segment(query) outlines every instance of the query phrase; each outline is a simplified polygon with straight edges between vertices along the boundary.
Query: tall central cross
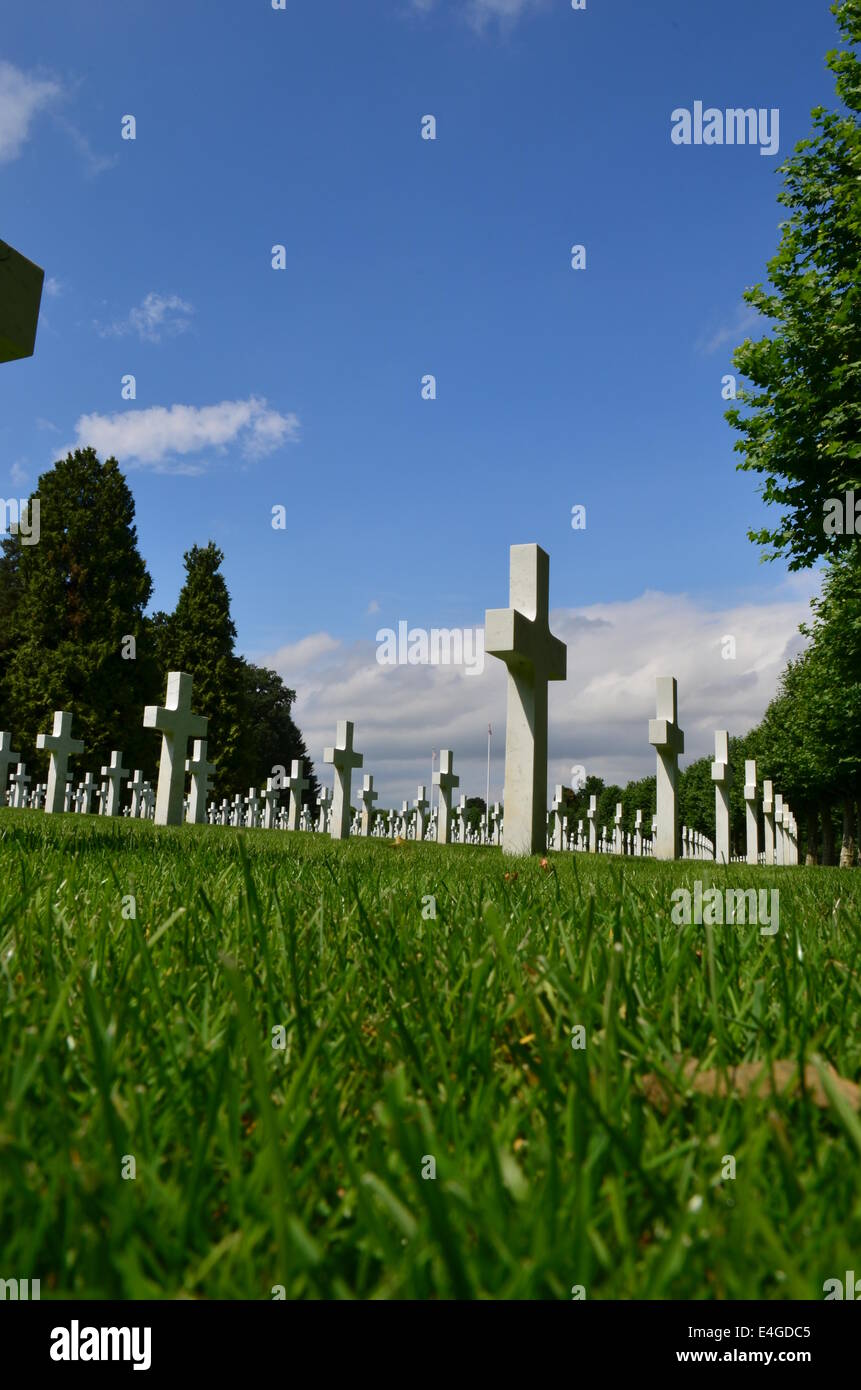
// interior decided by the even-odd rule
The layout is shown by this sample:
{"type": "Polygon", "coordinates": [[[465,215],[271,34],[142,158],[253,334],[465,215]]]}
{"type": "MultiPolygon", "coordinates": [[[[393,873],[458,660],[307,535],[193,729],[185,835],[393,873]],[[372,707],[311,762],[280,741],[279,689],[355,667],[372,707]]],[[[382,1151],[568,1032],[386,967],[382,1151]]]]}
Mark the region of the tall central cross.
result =
{"type": "Polygon", "coordinates": [[[45,812],[51,814],[63,813],[66,785],[68,760],[70,756],[82,754],[84,750],[84,742],[71,738],[72,714],[67,711],[55,711],[54,716],[53,732],[51,735],[41,734],[37,735],[37,749],[50,751],[50,758],[45,806],[45,812]]]}
{"type": "Polygon", "coordinates": [[[181,825],[183,820],[186,754],[189,740],[206,737],[208,722],[207,717],[191,714],[193,682],[191,675],[180,672],[168,672],[165,707],[145,707],[143,726],[163,733],[154,818],[157,825],[181,825]]]}
{"type": "Polygon", "coordinates": [[[546,813],[548,730],[548,681],[567,679],[567,647],[549,629],[549,555],[536,544],[513,545],[510,550],[510,608],[486,611],[485,624],[485,650],[503,661],[508,669],[504,804],[505,808],[504,852],[509,855],[542,852],[546,847],[546,813]]]}
{"type": "Polygon", "coordinates": [[[654,847],[654,858],[662,860],[673,860],[680,857],[677,786],[678,776],[678,758],[684,751],[684,734],[678,725],[677,698],[677,683],[674,677],[657,677],[656,719],[649,721],[649,741],[657,750],[657,834],[654,847]]]}
{"type": "Polygon", "coordinates": [[[335,776],[331,823],[331,838],[337,840],[348,838],[350,829],[350,806],[352,771],[363,766],[363,755],[353,749],[354,726],[352,721],[338,721],[335,746],[324,749],[324,762],[333,765],[335,776]]]}

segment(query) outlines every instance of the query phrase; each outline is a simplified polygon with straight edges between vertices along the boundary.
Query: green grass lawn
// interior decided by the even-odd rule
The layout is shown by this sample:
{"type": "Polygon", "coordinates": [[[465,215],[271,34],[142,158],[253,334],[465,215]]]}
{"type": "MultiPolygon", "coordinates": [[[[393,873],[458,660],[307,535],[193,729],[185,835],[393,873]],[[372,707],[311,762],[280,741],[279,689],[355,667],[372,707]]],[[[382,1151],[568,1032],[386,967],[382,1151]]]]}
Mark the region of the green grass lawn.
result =
{"type": "Polygon", "coordinates": [[[856,1101],[827,1075],[824,1088],[744,1089],[731,1069],[746,1061],[820,1058],[851,1083],[861,1081],[861,874],[852,871],[671,865],[580,855],[506,861],[499,850],[331,841],[308,835],[214,828],[159,830],[146,824],[0,810],[0,1277],[41,1278],[44,1296],[266,1298],[281,1284],[289,1297],[571,1298],[575,1284],[590,1298],[823,1298],[823,1281],[861,1267],[861,1126],[856,1101]],[[670,892],[695,881],[780,888],[780,931],[767,938],[754,926],[674,926],[670,892]],[[723,1091],[703,1095],[682,1078],[675,1056],[718,1069],[723,1091]],[[725,1154],[735,1157],[736,1178],[721,1179],[725,1154]],[[664,1105],[644,1077],[663,1075],[664,1105]],[[575,1026],[585,1027],[585,1048],[572,1047],[575,1026]]]}

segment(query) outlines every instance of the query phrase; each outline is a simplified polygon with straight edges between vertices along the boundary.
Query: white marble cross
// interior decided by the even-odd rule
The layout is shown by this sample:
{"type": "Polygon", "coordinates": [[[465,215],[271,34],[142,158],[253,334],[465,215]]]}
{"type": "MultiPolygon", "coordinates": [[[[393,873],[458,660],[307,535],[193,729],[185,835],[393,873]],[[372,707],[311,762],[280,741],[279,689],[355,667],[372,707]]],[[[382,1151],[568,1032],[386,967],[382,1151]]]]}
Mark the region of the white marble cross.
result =
{"type": "Polygon", "coordinates": [[[333,798],[332,793],[328,787],[322,787],[319,796],[318,801],[319,809],[317,829],[319,833],[326,833],[329,825],[329,819],[331,812],[331,806],[333,798]]]}
{"type": "Polygon", "coordinates": [[[657,718],[649,721],[649,741],[657,750],[657,834],[654,847],[654,857],[661,860],[671,860],[679,857],[678,799],[677,794],[678,758],[684,751],[684,734],[678,725],[677,702],[677,683],[674,677],[657,677],[657,718]]]}
{"type": "Polygon", "coordinates": [[[50,751],[50,757],[45,808],[46,814],[57,814],[63,812],[68,761],[70,757],[84,753],[84,741],[72,739],[71,732],[73,715],[66,711],[55,711],[54,716],[53,731],[51,735],[37,734],[37,749],[50,751]]]}
{"type": "Polygon", "coordinates": [[[205,824],[207,817],[207,800],[212,788],[211,779],[216,770],[216,765],[207,761],[207,739],[194,739],[192,757],[185,762],[185,772],[190,774],[191,779],[187,815],[188,824],[205,824]]]}
{"type": "Polygon", "coordinates": [[[227,798],[223,798],[221,804],[219,811],[219,824],[227,827],[230,823],[230,803],[227,798]]]}
{"type": "Polygon", "coordinates": [[[643,841],[642,830],[643,814],[642,809],[637,809],[635,817],[634,846],[634,853],[635,857],[642,857],[643,849],[643,841]]]}
{"type": "Polygon", "coordinates": [[[553,820],[553,849],[561,852],[564,848],[564,833],[566,821],[565,808],[568,802],[571,789],[558,784],[555,788],[554,800],[552,804],[553,820]]]}
{"type": "Polygon", "coordinates": [[[291,764],[291,775],[286,780],[286,785],[289,791],[288,829],[292,831],[298,831],[300,827],[302,807],[302,796],[309,786],[309,780],[303,776],[303,764],[301,760],[294,760],[291,764]]]}
{"type": "Polygon", "coordinates": [[[460,780],[453,770],[453,751],[445,749],[440,752],[440,769],[433,771],[433,785],[439,787],[437,834],[438,843],[451,844],[452,820],[452,792],[460,785],[460,780]]]}
{"type": "Polygon", "coordinates": [[[80,785],[79,792],[81,800],[80,803],[80,809],[83,814],[91,814],[92,797],[96,789],[95,781],[91,772],[87,772],[86,776],[80,785]]]}
{"type": "Polygon", "coordinates": [[[9,731],[0,732],[0,807],[5,805],[8,776],[10,766],[17,765],[20,760],[20,754],[12,749],[12,736],[9,731]]]}
{"type": "Polygon", "coordinates": [[[335,775],[331,828],[331,838],[335,840],[346,839],[349,835],[349,825],[352,771],[363,767],[363,755],[353,749],[354,726],[352,721],[338,721],[335,745],[324,750],[324,762],[333,766],[335,775]]]}
{"type": "Polygon", "coordinates": [[[368,837],[371,829],[373,814],[373,802],[377,800],[379,794],[374,789],[373,785],[374,779],[372,774],[364,775],[362,789],[357,793],[361,808],[360,825],[359,835],[363,837],[368,837]]]}
{"type": "Polygon", "coordinates": [[[774,797],[774,824],[775,846],[775,864],[782,867],[785,862],[784,847],[783,808],[783,795],[776,793],[774,797]]]}
{"type": "Polygon", "coordinates": [[[773,866],[775,862],[775,838],[773,781],[764,779],[763,788],[762,807],[764,823],[764,861],[767,866],[773,866]]]}
{"type": "Polygon", "coordinates": [[[615,854],[624,854],[624,848],[622,834],[622,825],[623,807],[622,803],[617,803],[614,819],[614,836],[613,841],[615,854]]]}
{"type": "Polygon", "coordinates": [[[122,752],[112,751],[110,765],[101,767],[101,776],[106,779],[107,791],[106,799],[102,803],[102,813],[110,817],[119,816],[121,808],[121,781],[128,779],[129,773],[122,765],[122,752]]]}
{"type": "Polygon", "coordinates": [[[270,776],[266,782],[264,797],[263,829],[272,829],[277,825],[280,793],[280,784],[270,776]]]}
{"type": "Polygon", "coordinates": [[[715,812],[716,818],[715,859],[717,863],[728,864],[730,860],[730,789],[732,777],[729,749],[729,735],[727,730],[715,731],[715,759],[711,766],[711,776],[715,786],[715,812]]]}
{"type": "Polygon", "coordinates": [[[545,851],[546,843],[546,810],[548,734],[548,681],[567,679],[567,648],[549,629],[549,555],[535,543],[510,547],[510,607],[485,612],[485,650],[505,663],[508,672],[504,800],[506,811],[504,853],[521,855],[545,851]]]}
{"type": "Polygon", "coordinates": [[[18,762],[16,771],[11,777],[10,782],[12,789],[12,807],[19,809],[26,807],[28,796],[27,790],[32,780],[26,773],[26,767],[24,763],[18,762]]]}
{"type": "Polygon", "coordinates": [[[457,820],[458,838],[460,843],[465,844],[467,839],[468,820],[466,815],[467,807],[467,799],[465,794],[461,794],[459,804],[456,810],[457,820]]]}
{"type": "Polygon", "coordinates": [[[206,760],[206,738],[196,738],[192,745],[192,757],[185,759],[185,771],[192,774],[191,789],[188,796],[188,811],[185,816],[190,826],[204,826],[206,822],[206,803],[213,786],[211,782],[217,767],[206,760]]]}
{"type": "Polygon", "coordinates": [[[255,787],[251,787],[246,802],[246,808],[245,823],[247,828],[256,828],[258,824],[260,801],[255,787]]]}
{"type": "Polygon", "coordinates": [[[587,817],[589,824],[589,842],[588,846],[589,852],[593,853],[597,852],[597,829],[596,824],[597,802],[597,795],[591,795],[587,813],[587,817]]]}
{"type": "Polygon", "coordinates": [[[128,783],[127,791],[131,792],[131,818],[138,818],[140,814],[141,800],[141,795],[143,791],[144,783],[141,770],[135,770],[134,776],[128,783]]]}
{"type": "Polygon", "coordinates": [[[415,817],[415,839],[419,842],[424,841],[428,815],[428,802],[426,794],[426,787],[423,783],[417,787],[417,796],[414,801],[415,817]]]}
{"type": "Polygon", "coordinates": [[[755,760],[745,760],[745,775],[744,796],[746,811],[746,862],[750,865],[757,865],[759,860],[758,822],[757,807],[757,769],[755,760]]]}
{"type": "Polygon", "coordinates": [[[244,817],[244,799],[241,793],[236,793],[233,801],[231,810],[230,823],[233,828],[238,828],[242,826],[244,817]]]}
{"type": "Polygon", "coordinates": [[[143,726],[161,732],[162,741],[155,809],[155,824],[160,825],[178,825],[182,824],[185,780],[185,767],[189,739],[205,738],[209,718],[193,714],[191,708],[193,681],[189,674],[174,671],[168,673],[165,707],[145,707],[143,726]]]}

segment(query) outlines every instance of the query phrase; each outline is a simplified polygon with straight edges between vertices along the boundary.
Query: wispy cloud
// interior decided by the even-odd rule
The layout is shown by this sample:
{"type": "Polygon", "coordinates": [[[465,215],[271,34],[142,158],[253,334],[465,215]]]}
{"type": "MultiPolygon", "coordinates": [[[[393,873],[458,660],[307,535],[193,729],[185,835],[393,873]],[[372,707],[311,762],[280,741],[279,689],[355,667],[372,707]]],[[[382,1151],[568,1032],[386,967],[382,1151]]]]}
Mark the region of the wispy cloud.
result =
{"type": "Polygon", "coordinates": [[[250,460],[271,454],[284,444],[297,441],[300,427],[298,417],[294,413],[283,414],[269,407],[265,399],[250,396],[247,400],[227,401],[204,407],[176,404],[168,408],[159,406],[107,415],[96,413],[81,416],[76,424],[76,447],[93,447],[102,457],[115,456],[124,466],[152,468],[157,471],[196,474],[205,471],[206,459],[199,457],[208,450],[222,453],[230,446],[237,448],[243,457],[250,460]]]}
{"type": "Polygon", "coordinates": [[[763,336],[767,330],[767,320],[743,300],[736,308],[734,315],[720,326],[704,331],[696,343],[697,350],[705,355],[711,355],[728,344],[735,348],[756,329],[759,336],[763,336]]]}
{"type": "Polygon", "coordinates": [[[61,282],[56,277],[48,276],[44,282],[43,292],[46,297],[57,298],[61,296],[64,288],[61,282]]]}
{"type": "Polygon", "coordinates": [[[73,122],[65,117],[58,117],[58,121],[61,127],[66,133],[83,161],[86,173],[90,177],[95,177],[112,167],[118,162],[119,154],[101,155],[94,149],[88,136],[73,122]]]}
{"type": "Polygon", "coordinates": [[[163,335],[176,336],[188,330],[190,326],[190,320],[195,311],[193,305],[176,295],[164,295],[151,290],[140,305],[132,308],[124,319],[105,325],[96,324],[97,332],[103,337],[120,337],[135,333],[142,342],[158,343],[163,335]]]}
{"type": "Polygon", "coordinates": [[[58,81],[50,77],[25,72],[4,60],[0,60],[0,163],[10,162],[19,156],[30,133],[31,124],[38,113],[50,105],[61,93],[61,87],[58,81]]]}
{"type": "MultiPolygon", "coordinates": [[[[549,0],[468,0],[464,7],[461,0],[450,6],[451,13],[465,19],[475,29],[482,33],[494,21],[500,26],[510,26],[529,12],[535,12],[546,7],[549,0]]],[[[411,0],[411,9],[418,14],[426,14],[439,8],[445,8],[440,0],[411,0]]]]}

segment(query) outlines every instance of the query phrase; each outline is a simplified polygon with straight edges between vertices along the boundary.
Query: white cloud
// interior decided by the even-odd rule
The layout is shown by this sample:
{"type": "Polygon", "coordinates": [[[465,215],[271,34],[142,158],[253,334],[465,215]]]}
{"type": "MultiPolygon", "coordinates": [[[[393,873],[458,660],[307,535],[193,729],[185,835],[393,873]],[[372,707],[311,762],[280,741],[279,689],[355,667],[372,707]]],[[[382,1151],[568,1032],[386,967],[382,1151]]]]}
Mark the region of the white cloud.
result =
{"type": "Polygon", "coordinates": [[[15,487],[23,488],[27,485],[29,478],[29,473],[20,461],[15,461],[12,465],[10,471],[10,477],[12,482],[15,487]]]}
{"type": "Polygon", "coordinates": [[[155,343],[160,341],[162,334],[177,336],[190,328],[190,317],[195,311],[193,305],[176,295],[163,295],[151,290],[145,297],[140,305],[131,309],[126,319],[107,325],[95,325],[101,337],[121,337],[135,332],[140,340],[155,343]]]}
{"type": "Polygon", "coordinates": [[[121,412],[108,416],[96,413],[81,416],[76,423],[76,448],[93,447],[103,457],[114,456],[125,466],[153,467],[158,471],[197,473],[204,471],[205,461],[198,459],[183,463],[177,461],[210,450],[224,451],[229,446],[238,447],[244,458],[253,459],[272,453],[283,444],[297,440],[300,422],[295,414],[284,415],[269,407],[265,399],[250,396],[248,400],[230,401],[203,407],[176,404],[168,408],[161,406],[121,412]]]}
{"type": "Polygon", "coordinates": [[[4,60],[0,60],[0,163],[9,162],[18,157],[29,135],[31,123],[36,115],[60,95],[61,89],[59,83],[53,79],[26,73],[4,60]]]}
{"type": "Polygon", "coordinates": [[[366,610],[366,616],[374,615],[380,611],[380,604],[378,600],[372,599],[369,603],[366,610]]]}
{"type": "Polygon", "coordinates": [[[63,292],[63,285],[56,277],[48,276],[44,282],[43,292],[46,297],[55,298],[60,297],[63,292]]]}
{"type": "MultiPolygon", "coordinates": [[[[714,751],[714,729],[724,727],[740,735],[759,722],[789,656],[802,648],[797,624],[809,615],[809,598],[818,585],[814,577],[804,576],[786,583],[774,600],[711,610],[687,596],[648,592],[630,600],[554,612],[551,627],[568,644],[568,680],[551,686],[548,791],[557,782],[569,783],[573,764],[619,784],[655,772],[655,755],[648,743],[648,721],[655,713],[655,677],[667,673],[678,678],[680,721],[685,732],[687,754],[682,764],[714,751]],[[727,634],[736,637],[736,660],[721,658],[722,640],[727,634]]],[[[452,747],[463,794],[485,795],[487,722],[493,724],[492,799],[502,799],[506,678],[503,664],[488,656],[482,676],[443,666],[380,666],[374,641],[340,642],[321,632],[258,660],[277,670],[298,695],[294,712],[318,772],[327,776],[320,758],[340,718],[356,723],[356,747],[365,754],[364,771],[373,772],[387,805],[415,795],[416,784],[429,781],[432,748],[452,747]]]]}

